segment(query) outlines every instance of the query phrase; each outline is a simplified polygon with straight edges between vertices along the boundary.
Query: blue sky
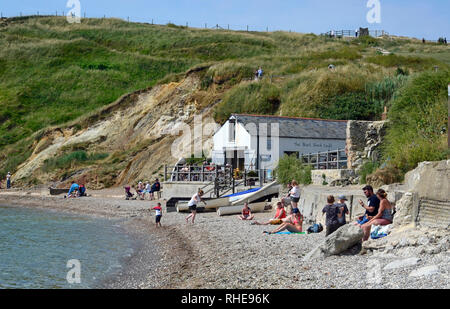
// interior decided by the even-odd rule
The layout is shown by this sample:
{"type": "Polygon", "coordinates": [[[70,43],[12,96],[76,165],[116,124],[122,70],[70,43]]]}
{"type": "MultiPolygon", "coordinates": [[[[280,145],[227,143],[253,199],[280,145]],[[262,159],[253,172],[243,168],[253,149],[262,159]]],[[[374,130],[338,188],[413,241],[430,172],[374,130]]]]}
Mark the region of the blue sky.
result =
{"type": "MultiPolygon", "coordinates": [[[[381,5],[381,24],[369,24],[365,18],[370,9],[366,7],[369,0],[282,0],[278,1],[260,0],[177,0],[80,0],[82,17],[86,11],[87,17],[117,17],[126,19],[128,17],[134,21],[151,22],[152,18],[157,23],[164,24],[170,22],[185,25],[187,21],[191,27],[204,27],[206,22],[208,27],[218,24],[224,27],[238,28],[245,29],[248,24],[251,30],[263,30],[267,27],[271,30],[289,30],[306,33],[322,33],[333,29],[338,30],[353,30],[361,26],[366,26],[374,30],[385,30],[392,34],[437,40],[441,36],[450,37],[450,19],[448,15],[450,11],[450,0],[379,0],[381,5]]],[[[18,16],[21,11],[23,15],[35,14],[52,14],[66,12],[70,9],[66,7],[68,0],[0,0],[0,12],[5,16],[18,16]]]]}

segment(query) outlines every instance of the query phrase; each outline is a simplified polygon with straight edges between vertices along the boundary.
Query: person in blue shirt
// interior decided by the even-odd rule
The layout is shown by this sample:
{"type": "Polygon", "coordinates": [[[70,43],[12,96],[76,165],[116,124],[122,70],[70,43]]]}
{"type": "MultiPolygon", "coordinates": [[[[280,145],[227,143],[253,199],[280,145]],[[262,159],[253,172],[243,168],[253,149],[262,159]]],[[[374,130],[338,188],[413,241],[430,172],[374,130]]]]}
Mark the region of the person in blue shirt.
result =
{"type": "Polygon", "coordinates": [[[72,180],[72,184],[69,190],[68,194],[67,198],[76,197],[76,193],[79,189],[79,185],[73,181],[72,180]]]}
{"type": "Polygon", "coordinates": [[[159,192],[160,190],[160,184],[159,179],[156,179],[154,184],[153,184],[151,188],[150,195],[151,200],[154,200],[155,198],[154,194],[155,192],[159,192]]]}

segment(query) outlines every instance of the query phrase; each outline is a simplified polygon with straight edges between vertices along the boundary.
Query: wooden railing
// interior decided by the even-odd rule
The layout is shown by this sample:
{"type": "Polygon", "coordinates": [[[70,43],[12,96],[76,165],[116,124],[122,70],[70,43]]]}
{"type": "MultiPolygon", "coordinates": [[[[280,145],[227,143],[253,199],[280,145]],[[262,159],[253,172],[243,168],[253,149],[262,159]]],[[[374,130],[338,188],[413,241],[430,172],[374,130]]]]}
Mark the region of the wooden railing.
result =
{"type": "MultiPolygon", "coordinates": [[[[330,31],[326,33],[322,34],[323,35],[331,37],[338,37],[336,38],[343,37],[359,37],[360,35],[359,30],[358,32],[358,36],[356,35],[356,31],[354,30],[334,30],[333,33],[330,31]]],[[[369,30],[369,35],[373,37],[381,37],[386,35],[390,34],[384,30],[369,30]]]]}
{"type": "Polygon", "coordinates": [[[250,188],[260,186],[261,188],[265,184],[273,180],[273,175],[270,175],[268,170],[243,170],[238,173],[229,166],[205,165],[196,166],[186,165],[169,166],[167,164],[164,168],[164,182],[170,181],[175,182],[196,182],[209,183],[201,189],[212,188],[204,193],[219,197],[229,194],[235,194],[237,187],[242,187],[250,188]]]}
{"type": "Polygon", "coordinates": [[[318,170],[323,169],[346,169],[348,160],[347,161],[346,149],[340,149],[338,150],[308,154],[300,154],[300,160],[305,164],[312,165],[314,169],[318,170]]]}

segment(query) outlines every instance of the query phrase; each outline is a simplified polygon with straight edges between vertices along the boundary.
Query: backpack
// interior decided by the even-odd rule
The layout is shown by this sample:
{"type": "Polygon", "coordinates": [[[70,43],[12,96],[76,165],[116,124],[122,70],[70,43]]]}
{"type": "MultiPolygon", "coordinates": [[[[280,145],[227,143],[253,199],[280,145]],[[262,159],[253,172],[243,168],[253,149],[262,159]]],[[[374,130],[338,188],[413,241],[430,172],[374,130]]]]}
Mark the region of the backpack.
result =
{"type": "Polygon", "coordinates": [[[323,231],[323,228],[322,224],[318,223],[320,224],[314,224],[313,226],[309,227],[307,231],[309,234],[312,233],[319,233],[323,231]]]}

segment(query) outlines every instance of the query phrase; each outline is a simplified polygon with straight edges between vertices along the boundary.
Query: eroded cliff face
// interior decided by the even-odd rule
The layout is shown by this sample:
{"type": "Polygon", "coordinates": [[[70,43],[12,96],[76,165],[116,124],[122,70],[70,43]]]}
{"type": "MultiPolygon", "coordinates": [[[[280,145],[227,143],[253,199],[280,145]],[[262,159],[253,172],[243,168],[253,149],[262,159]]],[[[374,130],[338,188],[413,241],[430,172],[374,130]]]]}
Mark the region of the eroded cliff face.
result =
{"type": "Polygon", "coordinates": [[[65,127],[51,128],[45,131],[33,146],[33,155],[21,165],[13,176],[14,180],[18,183],[36,179],[43,183],[50,183],[61,187],[73,180],[84,182],[92,188],[99,188],[130,183],[140,180],[151,180],[161,175],[164,169],[164,164],[174,164],[181,156],[188,157],[194,152],[193,146],[175,149],[181,138],[188,144],[202,143],[204,150],[211,149],[212,125],[213,121],[210,117],[212,107],[217,98],[210,94],[206,95],[200,88],[200,79],[194,71],[180,81],[158,86],[126,95],[100,111],[65,127]],[[47,160],[75,150],[83,150],[89,153],[104,153],[109,155],[106,159],[90,164],[75,165],[65,170],[46,171],[42,168],[47,160]],[[194,116],[198,120],[201,116],[200,133],[198,125],[194,131],[194,116]]]}

